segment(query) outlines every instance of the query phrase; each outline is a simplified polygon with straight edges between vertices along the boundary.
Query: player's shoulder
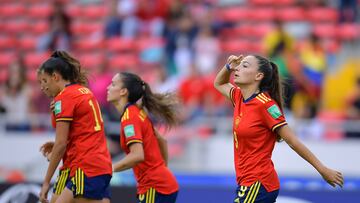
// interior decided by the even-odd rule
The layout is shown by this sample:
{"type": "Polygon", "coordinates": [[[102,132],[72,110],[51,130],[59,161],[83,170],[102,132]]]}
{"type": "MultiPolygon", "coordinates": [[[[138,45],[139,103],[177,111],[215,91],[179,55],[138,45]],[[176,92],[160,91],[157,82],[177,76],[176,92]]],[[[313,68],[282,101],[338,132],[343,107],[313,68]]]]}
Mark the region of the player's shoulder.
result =
{"type": "Polygon", "coordinates": [[[255,100],[256,102],[260,107],[267,108],[277,103],[270,97],[270,95],[266,92],[262,92],[257,95],[256,94],[255,100]]]}
{"type": "Polygon", "coordinates": [[[141,110],[137,105],[131,105],[129,106],[128,106],[124,112],[122,117],[121,119],[122,123],[124,121],[136,119],[139,117],[141,110]]]}

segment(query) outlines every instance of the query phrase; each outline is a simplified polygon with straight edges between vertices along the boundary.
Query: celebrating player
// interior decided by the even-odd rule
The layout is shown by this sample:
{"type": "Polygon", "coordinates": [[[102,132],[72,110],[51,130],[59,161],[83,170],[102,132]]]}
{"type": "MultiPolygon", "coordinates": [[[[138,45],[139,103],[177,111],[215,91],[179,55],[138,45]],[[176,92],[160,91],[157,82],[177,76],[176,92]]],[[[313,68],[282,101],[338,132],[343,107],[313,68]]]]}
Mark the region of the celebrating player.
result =
{"type": "Polygon", "coordinates": [[[304,145],[299,140],[288,126],[283,114],[282,105],[282,96],[277,66],[263,57],[255,55],[244,56],[230,56],[226,64],[217,75],[214,82],[215,88],[226,97],[230,99],[234,106],[233,128],[234,144],[234,154],[236,174],[238,186],[234,203],[253,202],[271,203],[275,202],[279,192],[279,180],[271,158],[272,153],[276,141],[283,140],[298,154],[312,165],[322,176],[328,183],[334,187],[337,185],[342,186],[344,181],[341,173],[328,168],[320,162],[312,152],[304,145]],[[230,83],[230,76],[233,72],[235,85],[230,83]]]}
{"type": "Polygon", "coordinates": [[[176,200],[178,189],[177,181],[166,165],[167,157],[167,151],[166,140],[154,129],[153,124],[149,117],[148,112],[160,121],[165,122],[170,127],[177,122],[175,111],[176,101],[171,94],[153,94],[148,84],[135,74],[124,72],[114,75],[111,83],[108,87],[108,91],[107,100],[112,103],[121,114],[121,135],[120,139],[122,148],[127,154],[123,159],[113,165],[114,172],[117,172],[132,168],[138,184],[137,189],[137,196],[140,203],[174,203],[176,200]],[[136,102],[141,103],[139,106],[136,102]]]}

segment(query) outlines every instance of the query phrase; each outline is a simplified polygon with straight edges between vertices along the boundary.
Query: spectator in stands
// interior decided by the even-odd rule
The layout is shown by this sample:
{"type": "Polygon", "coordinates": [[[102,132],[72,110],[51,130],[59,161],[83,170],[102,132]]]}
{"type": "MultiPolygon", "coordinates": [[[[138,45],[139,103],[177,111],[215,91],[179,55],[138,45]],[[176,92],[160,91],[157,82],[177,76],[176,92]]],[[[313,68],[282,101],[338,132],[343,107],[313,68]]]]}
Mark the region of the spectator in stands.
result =
{"type": "MultiPolygon", "coordinates": [[[[358,77],[356,83],[355,89],[353,93],[347,98],[346,107],[346,111],[347,119],[351,121],[360,121],[360,77],[358,77]]],[[[348,137],[355,138],[360,138],[360,132],[359,127],[357,124],[357,128],[350,128],[351,130],[346,132],[346,136],[348,137]]]]}
{"type": "Polygon", "coordinates": [[[360,1],[354,0],[340,0],[338,1],[339,7],[339,21],[342,23],[351,23],[355,22],[357,18],[358,8],[358,2],[360,1]]]}
{"type": "Polygon", "coordinates": [[[116,108],[121,114],[121,125],[120,142],[122,149],[126,152],[126,156],[119,161],[113,164],[113,171],[118,172],[133,168],[137,182],[137,194],[138,202],[143,203],[147,202],[170,203],[175,203],[179,187],[175,177],[167,167],[168,155],[167,142],[158,132],[154,127],[153,120],[149,118],[150,114],[155,120],[160,121],[170,127],[174,126],[178,122],[177,111],[177,102],[174,95],[167,93],[163,94],[153,93],[148,84],[143,81],[140,77],[134,74],[126,72],[121,72],[113,77],[111,84],[107,87],[108,93],[107,98],[116,108]]]}
{"type": "Polygon", "coordinates": [[[120,37],[132,38],[136,37],[138,29],[139,23],[135,15],[136,9],[136,4],[134,0],[112,0],[108,2],[109,4],[109,14],[105,24],[105,38],[117,37],[122,36],[120,37]]]}
{"type": "Polygon", "coordinates": [[[280,183],[271,158],[276,141],[284,140],[294,151],[312,165],[327,182],[334,187],[337,185],[342,186],[344,182],[342,174],[339,172],[328,168],[320,162],[317,158],[297,137],[288,126],[283,114],[281,86],[278,69],[277,65],[265,58],[257,55],[249,55],[245,57],[241,56],[229,56],[227,63],[219,72],[214,81],[214,87],[233,103],[234,107],[233,134],[234,138],[234,152],[235,166],[238,186],[234,202],[275,202],[279,192],[280,183]],[[230,83],[230,73],[234,73],[234,84],[230,83]]]}
{"type": "Polygon", "coordinates": [[[165,26],[165,18],[167,15],[169,8],[169,4],[167,0],[151,0],[153,1],[145,0],[139,0],[137,1],[137,5],[136,16],[138,17],[140,25],[139,26],[139,33],[141,36],[146,35],[144,36],[160,37],[162,36],[165,26]]]}
{"type": "Polygon", "coordinates": [[[167,27],[165,34],[165,38],[167,42],[166,47],[166,51],[168,55],[169,65],[167,68],[170,70],[166,71],[171,74],[175,73],[181,77],[184,77],[188,75],[190,71],[190,67],[192,63],[193,58],[192,57],[193,51],[191,46],[197,34],[198,30],[197,26],[198,25],[194,24],[192,17],[187,14],[181,17],[174,27],[167,27]]]}
{"type": "Polygon", "coordinates": [[[284,83],[284,107],[291,110],[291,104],[293,96],[295,92],[295,80],[294,76],[296,76],[296,63],[294,63],[295,59],[294,40],[284,29],[281,21],[276,21],[275,24],[276,25],[275,30],[269,33],[265,36],[264,41],[265,52],[269,57],[273,61],[278,65],[280,77],[284,83]]]}
{"type": "Polygon", "coordinates": [[[195,57],[194,62],[196,67],[200,72],[203,75],[209,74],[215,70],[220,54],[220,44],[218,38],[215,37],[213,32],[212,31],[210,26],[206,25],[204,25],[204,26],[200,28],[199,33],[195,39],[194,42],[194,47],[195,57]]]}
{"type": "Polygon", "coordinates": [[[70,27],[71,21],[70,17],[66,14],[63,8],[63,4],[58,1],[54,1],[53,5],[54,9],[54,13],[49,17],[50,31],[50,32],[40,37],[38,44],[38,50],[41,51],[50,51],[58,49],[61,50],[70,50],[71,48],[72,35],[70,27]]]}
{"type": "Polygon", "coordinates": [[[10,64],[8,74],[9,74],[5,83],[4,92],[0,96],[0,104],[5,108],[6,130],[27,131],[31,129],[30,118],[30,113],[32,110],[32,102],[31,104],[32,93],[31,89],[27,82],[26,69],[24,65],[22,57],[19,57],[10,64]]]}
{"type": "Polygon", "coordinates": [[[321,96],[321,92],[323,84],[323,80],[325,73],[327,65],[327,59],[325,51],[319,39],[315,34],[311,34],[309,38],[303,45],[300,49],[300,62],[302,67],[304,78],[302,85],[299,89],[295,96],[294,108],[294,112],[298,117],[307,118],[312,118],[316,116],[321,96]]]}

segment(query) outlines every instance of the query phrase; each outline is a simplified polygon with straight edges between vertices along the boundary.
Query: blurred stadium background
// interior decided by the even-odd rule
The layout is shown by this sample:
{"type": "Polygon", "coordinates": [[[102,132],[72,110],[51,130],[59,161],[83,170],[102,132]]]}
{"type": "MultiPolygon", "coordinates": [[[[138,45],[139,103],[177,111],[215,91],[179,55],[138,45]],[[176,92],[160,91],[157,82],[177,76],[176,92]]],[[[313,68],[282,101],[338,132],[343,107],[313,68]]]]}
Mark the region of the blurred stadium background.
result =
{"type": "MultiPolygon", "coordinates": [[[[90,87],[97,97],[102,107],[110,149],[115,161],[124,156],[118,146],[119,116],[106,101],[106,88],[115,72],[127,70],[137,73],[158,92],[172,91],[178,94],[183,104],[179,115],[182,121],[181,125],[164,134],[169,140],[170,167],[177,177],[180,184],[179,203],[209,202],[217,203],[232,202],[236,186],[233,165],[231,123],[232,110],[229,102],[224,101],[213,88],[212,83],[216,73],[230,54],[260,53],[270,58],[279,65],[281,76],[286,83],[286,116],[291,126],[303,142],[327,165],[343,172],[346,182],[342,189],[329,187],[314,170],[284,143],[277,143],[273,156],[274,163],[280,177],[282,188],[277,202],[283,203],[308,202],[320,203],[327,202],[360,202],[360,46],[359,1],[355,0],[135,0],[65,0],[53,1],[31,0],[0,0],[0,188],[0,202],[37,202],[37,194],[48,164],[38,151],[43,142],[54,139],[54,131],[50,128],[49,107],[50,100],[40,93],[36,78],[36,68],[56,49],[67,50],[80,59],[83,67],[89,74],[90,87]]],[[[115,174],[112,180],[113,202],[135,202],[135,183],[131,171],[115,174]]]]}

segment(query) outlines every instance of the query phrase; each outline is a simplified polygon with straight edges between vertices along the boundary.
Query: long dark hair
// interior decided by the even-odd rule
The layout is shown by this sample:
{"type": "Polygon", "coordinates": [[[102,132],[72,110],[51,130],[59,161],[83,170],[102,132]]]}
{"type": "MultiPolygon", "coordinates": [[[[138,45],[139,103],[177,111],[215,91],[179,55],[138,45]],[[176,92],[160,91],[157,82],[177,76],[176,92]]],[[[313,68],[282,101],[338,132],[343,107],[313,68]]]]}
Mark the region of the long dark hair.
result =
{"type": "Polygon", "coordinates": [[[82,85],[87,86],[88,82],[88,80],[86,76],[86,73],[82,71],[81,67],[80,62],[65,51],[59,51],[57,50],[52,53],[51,57],[42,64],[38,71],[39,72],[44,72],[50,75],[56,72],[60,74],[64,80],[68,80],[72,83],[78,83],[82,85]]]}
{"type": "Polygon", "coordinates": [[[153,93],[149,85],[145,82],[137,75],[132,73],[126,72],[121,72],[119,74],[124,86],[129,91],[128,100],[131,103],[135,103],[142,98],[142,107],[145,107],[147,111],[153,115],[158,121],[163,122],[169,127],[175,126],[178,122],[177,112],[178,101],[175,95],[171,93],[166,93],[162,94],[158,93],[153,93]]]}
{"type": "Polygon", "coordinates": [[[279,76],[278,68],[276,64],[263,57],[258,55],[253,55],[257,58],[259,67],[259,71],[263,73],[264,77],[260,83],[260,91],[268,91],[272,99],[274,99],[282,111],[283,109],[283,93],[282,87],[281,80],[279,76]]]}

